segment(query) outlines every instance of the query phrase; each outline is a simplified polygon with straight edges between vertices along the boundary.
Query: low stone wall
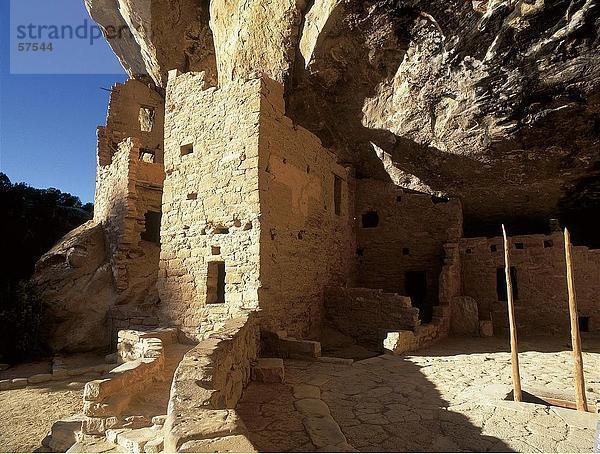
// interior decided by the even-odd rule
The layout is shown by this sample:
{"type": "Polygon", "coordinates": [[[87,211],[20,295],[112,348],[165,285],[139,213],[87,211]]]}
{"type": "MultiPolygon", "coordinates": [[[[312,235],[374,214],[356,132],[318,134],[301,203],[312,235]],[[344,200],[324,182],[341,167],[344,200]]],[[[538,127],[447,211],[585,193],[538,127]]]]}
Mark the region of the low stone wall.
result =
{"type": "Polygon", "coordinates": [[[172,385],[167,418],[164,428],[165,452],[211,452],[216,449],[237,452],[255,451],[253,447],[245,436],[246,430],[244,424],[238,417],[234,409],[251,374],[251,363],[258,357],[260,337],[258,324],[254,312],[247,316],[233,319],[227,322],[222,330],[201,342],[186,354],[176,370],[172,385]]]}
{"type": "Polygon", "coordinates": [[[388,331],[414,330],[420,325],[418,309],[412,306],[410,298],[393,293],[387,293],[377,289],[355,288],[330,287],[325,290],[325,308],[327,320],[338,330],[345,335],[353,337],[357,342],[376,346],[380,349],[388,331]]]}
{"type": "Polygon", "coordinates": [[[384,350],[397,355],[416,350],[433,344],[440,339],[448,335],[450,315],[450,305],[442,305],[433,307],[434,310],[432,322],[418,326],[413,330],[401,330],[396,332],[392,331],[387,332],[383,344],[384,350]]]}
{"type": "Polygon", "coordinates": [[[175,330],[167,329],[150,332],[142,332],[130,330],[119,331],[118,354],[118,360],[121,364],[110,371],[107,378],[91,381],[86,384],[84,390],[84,414],[87,418],[82,427],[83,432],[89,434],[103,434],[107,429],[117,427],[121,421],[123,413],[132,398],[149,384],[154,381],[163,379],[164,361],[164,344],[176,342],[177,334],[175,330]]]}

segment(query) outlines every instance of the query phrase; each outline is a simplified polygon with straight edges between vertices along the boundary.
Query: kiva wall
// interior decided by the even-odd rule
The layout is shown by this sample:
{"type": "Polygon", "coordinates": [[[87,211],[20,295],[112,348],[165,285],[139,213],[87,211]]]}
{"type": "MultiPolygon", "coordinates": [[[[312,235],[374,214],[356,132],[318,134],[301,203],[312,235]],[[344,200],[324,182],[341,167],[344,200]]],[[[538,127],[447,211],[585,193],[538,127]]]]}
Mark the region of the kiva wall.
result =
{"type": "MultiPolygon", "coordinates": [[[[562,233],[558,232],[551,235],[538,235],[516,236],[510,238],[511,265],[515,268],[516,280],[512,286],[516,288],[515,311],[519,334],[531,335],[542,334],[568,335],[570,331],[564,241],[562,233]]],[[[502,237],[492,238],[466,238],[461,240],[460,247],[463,287],[465,295],[473,297],[478,303],[480,319],[491,313],[495,333],[507,332],[508,326],[507,303],[499,299],[497,284],[497,270],[505,268],[502,237]]],[[[574,272],[578,309],[580,317],[588,317],[588,331],[600,331],[600,250],[590,250],[585,247],[573,247],[574,272]]]]}
{"type": "Polygon", "coordinates": [[[334,154],[323,147],[319,139],[307,130],[295,125],[286,117],[282,85],[265,77],[262,81],[259,144],[259,180],[261,213],[260,264],[260,281],[259,296],[263,325],[275,330],[282,329],[294,336],[318,335],[323,313],[324,288],[328,286],[351,286],[354,270],[355,234],[353,230],[354,204],[354,186],[351,170],[338,164],[334,154]]]}
{"type": "Polygon", "coordinates": [[[204,338],[219,330],[226,319],[234,318],[246,310],[258,308],[259,266],[259,212],[258,159],[260,97],[260,80],[233,83],[218,90],[214,88],[205,89],[203,73],[188,73],[180,75],[173,70],[169,76],[166,103],[165,136],[165,159],[166,177],[164,189],[159,280],[159,291],[162,302],[162,322],[179,326],[190,335],[204,338]],[[211,263],[225,263],[225,301],[214,301],[215,291],[214,285],[208,286],[211,263]]]}
{"type": "MultiPolygon", "coordinates": [[[[434,199],[430,195],[406,192],[392,183],[369,179],[359,179],[357,183],[357,193],[356,212],[357,232],[358,286],[376,289],[412,296],[410,286],[406,281],[406,272],[425,272],[426,288],[424,306],[421,310],[421,319],[427,322],[433,314],[432,307],[438,304],[439,278],[444,261],[444,243],[456,243],[462,235],[462,210],[460,202],[454,198],[449,201],[434,199]]],[[[415,297],[412,306],[417,306],[415,297]]]]}

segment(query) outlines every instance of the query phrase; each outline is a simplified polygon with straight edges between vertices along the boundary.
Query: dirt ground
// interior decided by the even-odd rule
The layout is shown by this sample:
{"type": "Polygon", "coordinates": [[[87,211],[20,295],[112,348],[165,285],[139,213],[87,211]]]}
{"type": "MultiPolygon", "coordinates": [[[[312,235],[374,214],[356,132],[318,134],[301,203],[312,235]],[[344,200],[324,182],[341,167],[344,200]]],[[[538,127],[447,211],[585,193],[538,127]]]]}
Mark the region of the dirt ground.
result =
{"type": "Polygon", "coordinates": [[[68,381],[51,382],[16,390],[0,391],[0,452],[32,452],[41,446],[41,441],[47,434],[54,422],[59,419],[76,414],[82,410],[82,391],[86,380],[82,377],[75,377],[68,381]]]}

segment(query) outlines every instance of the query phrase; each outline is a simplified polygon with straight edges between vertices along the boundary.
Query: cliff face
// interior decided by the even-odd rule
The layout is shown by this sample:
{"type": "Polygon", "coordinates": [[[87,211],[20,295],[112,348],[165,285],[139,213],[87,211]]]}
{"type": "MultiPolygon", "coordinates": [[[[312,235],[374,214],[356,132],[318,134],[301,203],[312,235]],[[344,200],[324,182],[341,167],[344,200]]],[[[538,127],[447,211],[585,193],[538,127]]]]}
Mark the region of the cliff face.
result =
{"type": "Polygon", "coordinates": [[[466,234],[494,233],[500,220],[512,224],[514,230],[541,230],[548,217],[559,217],[586,238],[584,225],[575,221],[599,206],[598,174],[600,170],[600,54],[599,50],[600,5],[597,0],[500,0],[478,1],[454,0],[279,0],[85,0],[92,17],[104,26],[127,26],[131,34],[109,42],[131,76],[165,86],[168,69],[206,71],[208,83],[214,85],[264,72],[286,86],[286,115],[320,137],[324,145],[333,149],[343,161],[355,163],[358,176],[372,176],[438,195],[458,195],[464,201],[466,234]]]}

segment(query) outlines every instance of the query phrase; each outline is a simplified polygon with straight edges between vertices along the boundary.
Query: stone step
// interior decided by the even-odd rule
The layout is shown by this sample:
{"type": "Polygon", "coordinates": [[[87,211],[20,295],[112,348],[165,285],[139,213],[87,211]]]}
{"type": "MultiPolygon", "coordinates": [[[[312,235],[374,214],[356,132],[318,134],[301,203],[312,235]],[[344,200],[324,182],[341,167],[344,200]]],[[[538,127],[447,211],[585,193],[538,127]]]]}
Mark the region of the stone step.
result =
{"type": "Polygon", "coordinates": [[[137,429],[119,429],[107,431],[106,436],[108,442],[116,443],[119,446],[127,453],[138,454],[146,452],[160,452],[162,449],[162,436],[161,432],[149,427],[137,429]],[[148,451],[144,450],[148,447],[148,451]]]}
{"type": "Polygon", "coordinates": [[[252,368],[252,380],[267,383],[283,383],[285,379],[284,366],[283,360],[280,358],[258,358],[255,365],[252,368]]]}

